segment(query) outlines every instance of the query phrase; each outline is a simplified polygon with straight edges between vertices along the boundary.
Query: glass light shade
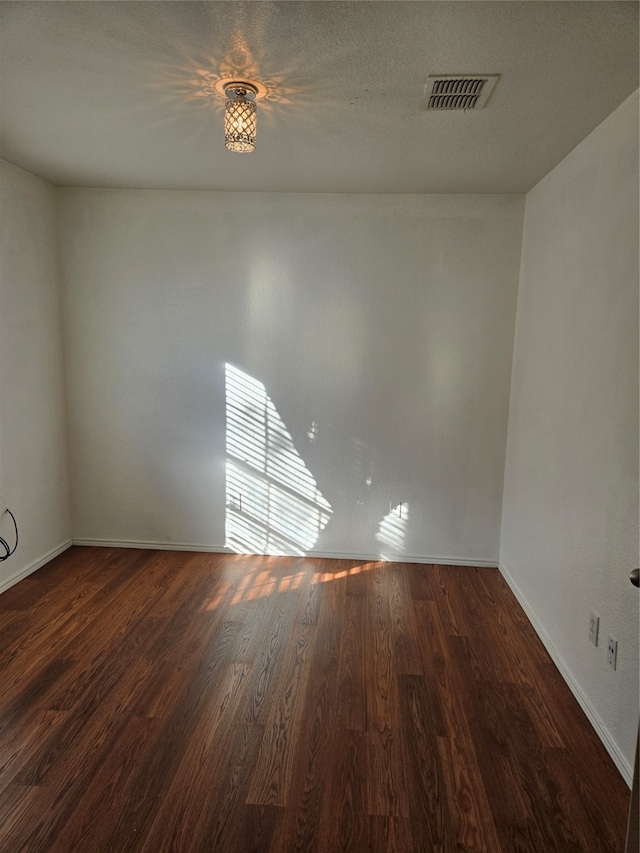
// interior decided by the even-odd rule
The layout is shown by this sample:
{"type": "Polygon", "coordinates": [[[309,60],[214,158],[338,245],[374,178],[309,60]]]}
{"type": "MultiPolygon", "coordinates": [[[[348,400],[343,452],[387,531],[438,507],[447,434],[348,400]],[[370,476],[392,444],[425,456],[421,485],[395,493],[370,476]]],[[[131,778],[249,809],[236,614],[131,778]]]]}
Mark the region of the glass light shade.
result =
{"type": "Polygon", "coordinates": [[[256,131],[257,119],[255,102],[248,100],[240,93],[236,98],[227,98],[225,102],[225,145],[228,150],[239,153],[250,152],[256,149],[256,131]]]}

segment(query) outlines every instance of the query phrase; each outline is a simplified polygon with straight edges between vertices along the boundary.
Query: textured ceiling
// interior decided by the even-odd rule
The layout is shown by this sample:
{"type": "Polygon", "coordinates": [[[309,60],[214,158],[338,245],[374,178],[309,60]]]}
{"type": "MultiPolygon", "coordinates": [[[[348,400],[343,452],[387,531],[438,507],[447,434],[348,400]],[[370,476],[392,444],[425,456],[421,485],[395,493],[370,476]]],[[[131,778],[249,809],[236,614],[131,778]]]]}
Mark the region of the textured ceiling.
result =
{"type": "Polygon", "coordinates": [[[499,2],[4,2],[0,3],[1,118],[0,155],[57,185],[78,186],[280,191],[351,192],[520,193],[528,191],[638,86],[638,4],[634,2],[538,2],[526,0],[499,2]],[[234,75],[259,81],[268,89],[259,106],[257,151],[246,155],[227,153],[222,140],[223,99],[214,91],[217,80],[234,75]],[[479,112],[429,113],[418,109],[428,74],[495,73],[502,75],[485,109],[479,112]]]}

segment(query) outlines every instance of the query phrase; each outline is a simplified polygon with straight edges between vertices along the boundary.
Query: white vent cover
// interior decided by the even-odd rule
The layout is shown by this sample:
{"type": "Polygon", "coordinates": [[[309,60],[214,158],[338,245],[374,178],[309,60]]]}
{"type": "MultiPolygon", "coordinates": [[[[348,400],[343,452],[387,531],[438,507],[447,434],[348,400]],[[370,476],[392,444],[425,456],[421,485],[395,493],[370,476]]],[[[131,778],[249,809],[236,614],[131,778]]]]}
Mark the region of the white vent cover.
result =
{"type": "Polygon", "coordinates": [[[429,111],[478,110],[484,107],[500,75],[430,75],[427,80],[420,109],[429,111]]]}

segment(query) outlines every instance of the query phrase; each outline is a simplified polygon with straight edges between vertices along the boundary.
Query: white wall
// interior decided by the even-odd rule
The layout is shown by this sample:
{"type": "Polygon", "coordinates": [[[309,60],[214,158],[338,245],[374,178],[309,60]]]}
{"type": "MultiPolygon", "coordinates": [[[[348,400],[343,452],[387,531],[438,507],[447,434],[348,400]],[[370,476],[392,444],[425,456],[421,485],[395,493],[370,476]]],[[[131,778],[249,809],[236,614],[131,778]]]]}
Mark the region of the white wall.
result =
{"type": "MultiPolygon", "coordinates": [[[[0,591],[41,565],[69,543],[71,535],[64,393],[55,197],[53,187],[23,171],[0,161],[0,421],[0,510],[9,505],[19,524],[20,544],[15,554],[0,564],[0,591]]],[[[2,535],[13,544],[13,526],[6,512],[0,520],[2,535]]]]}
{"type": "Polygon", "coordinates": [[[629,779],[638,721],[638,593],[628,584],[629,571],[638,566],[638,94],[630,98],[527,195],[511,393],[500,563],[606,743],[629,779]],[[590,610],[600,614],[600,643],[597,649],[587,641],[590,610]],[[607,665],[607,635],[618,638],[618,669],[614,673],[607,665]]]}
{"type": "Polygon", "coordinates": [[[382,550],[375,536],[391,500],[410,504],[403,557],[497,562],[511,362],[524,202],[521,197],[435,196],[357,196],[145,191],[61,190],[74,537],[81,540],[142,541],[212,547],[225,546],[225,363],[231,363],[263,383],[334,515],[315,545],[314,553],[373,556],[382,550]],[[306,437],[314,421],[318,425],[315,443],[306,437]]]}

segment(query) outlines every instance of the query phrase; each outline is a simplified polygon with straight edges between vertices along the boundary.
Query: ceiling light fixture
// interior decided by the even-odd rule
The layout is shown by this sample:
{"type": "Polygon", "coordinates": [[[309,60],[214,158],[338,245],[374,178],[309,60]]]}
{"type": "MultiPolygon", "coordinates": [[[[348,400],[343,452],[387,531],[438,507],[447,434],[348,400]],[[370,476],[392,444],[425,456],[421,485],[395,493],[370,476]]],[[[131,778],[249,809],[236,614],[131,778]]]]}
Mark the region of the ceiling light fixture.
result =
{"type": "Polygon", "coordinates": [[[255,98],[259,91],[256,85],[245,82],[235,81],[225,85],[225,117],[224,124],[226,148],[233,152],[242,153],[254,151],[256,146],[256,129],[257,119],[255,98]]]}

